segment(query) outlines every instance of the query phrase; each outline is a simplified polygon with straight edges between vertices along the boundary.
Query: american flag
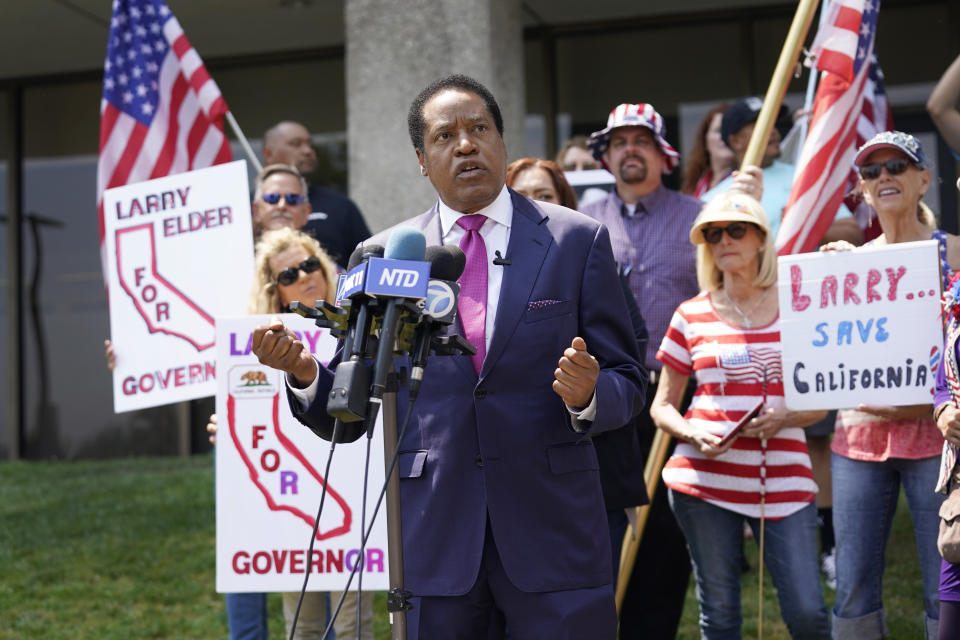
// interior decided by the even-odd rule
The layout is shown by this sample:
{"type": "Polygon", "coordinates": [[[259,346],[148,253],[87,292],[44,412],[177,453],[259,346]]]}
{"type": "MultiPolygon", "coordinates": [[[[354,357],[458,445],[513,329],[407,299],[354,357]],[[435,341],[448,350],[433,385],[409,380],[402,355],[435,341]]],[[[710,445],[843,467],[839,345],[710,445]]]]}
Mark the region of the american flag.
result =
{"type": "Polygon", "coordinates": [[[727,345],[727,349],[721,353],[720,362],[727,382],[753,383],[760,382],[782,382],[782,367],[780,350],[762,347],[754,347],[747,345],[727,345]]]}
{"type": "MultiPolygon", "coordinates": [[[[809,133],[797,163],[798,168],[776,241],[779,255],[807,252],[815,248],[832,222],[841,203],[857,186],[857,176],[852,164],[856,148],[879,131],[893,127],[884,89],[882,74],[873,54],[879,0],[835,0],[830,4],[828,16],[811,46],[817,69],[824,71],[816,94],[809,133]]],[[[856,200],[848,200],[851,209],[857,209],[856,200]]]]}
{"type": "Polygon", "coordinates": [[[104,69],[97,185],[100,244],[103,255],[105,233],[102,200],[105,189],[231,161],[229,143],[223,132],[223,118],[228,108],[218,88],[184,34],[177,20],[162,0],[114,0],[108,46],[104,69]]]}

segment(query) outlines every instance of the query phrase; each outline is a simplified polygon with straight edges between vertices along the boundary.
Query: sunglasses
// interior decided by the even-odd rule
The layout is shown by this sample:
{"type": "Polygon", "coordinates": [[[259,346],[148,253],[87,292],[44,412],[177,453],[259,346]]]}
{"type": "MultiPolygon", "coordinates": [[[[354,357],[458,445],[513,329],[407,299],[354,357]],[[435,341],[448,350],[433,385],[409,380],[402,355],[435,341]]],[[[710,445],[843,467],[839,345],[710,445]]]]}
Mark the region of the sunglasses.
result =
{"type": "Polygon", "coordinates": [[[284,286],[288,286],[296,282],[299,277],[299,270],[307,274],[313,273],[322,267],[319,257],[311,256],[302,262],[296,267],[289,267],[279,272],[276,279],[276,283],[284,286]]]}
{"type": "Polygon", "coordinates": [[[707,227],[700,230],[706,242],[710,244],[716,244],[720,242],[725,231],[732,239],[738,240],[744,237],[751,223],[741,222],[734,222],[724,227],[707,227]]]}
{"type": "Polygon", "coordinates": [[[274,205],[280,202],[281,198],[285,199],[287,204],[292,205],[298,205],[303,203],[306,199],[303,194],[295,193],[282,194],[278,193],[262,193],[261,198],[266,204],[274,205]]]}
{"type": "Polygon", "coordinates": [[[904,173],[910,165],[915,164],[911,161],[904,158],[894,158],[882,163],[874,163],[863,166],[859,168],[859,174],[863,180],[871,180],[879,178],[883,169],[886,168],[889,175],[894,176],[904,173]]]}

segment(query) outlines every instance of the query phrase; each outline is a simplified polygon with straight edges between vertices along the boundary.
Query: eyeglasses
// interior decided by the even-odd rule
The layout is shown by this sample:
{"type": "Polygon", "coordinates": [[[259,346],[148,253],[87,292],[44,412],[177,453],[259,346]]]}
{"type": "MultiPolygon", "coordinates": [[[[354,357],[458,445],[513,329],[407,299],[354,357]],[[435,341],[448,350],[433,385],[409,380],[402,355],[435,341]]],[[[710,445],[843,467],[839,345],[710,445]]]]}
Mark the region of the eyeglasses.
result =
{"type": "Polygon", "coordinates": [[[304,195],[299,193],[290,193],[286,194],[274,193],[261,193],[261,199],[266,203],[272,205],[279,203],[280,199],[284,198],[287,204],[292,205],[298,205],[303,203],[306,199],[304,195]]]}
{"type": "Polygon", "coordinates": [[[867,180],[871,180],[879,178],[884,167],[890,176],[895,176],[904,173],[910,165],[915,163],[905,158],[894,158],[882,163],[874,163],[863,166],[859,168],[859,173],[862,179],[867,180]]]}
{"type": "Polygon", "coordinates": [[[288,286],[296,282],[299,277],[299,270],[307,274],[313,273],[322,267],[320,260],[317,256],[311,256],[302,262],[296,267],[290,267],[280,271],[276,278],[276,283],[284,286],[288,286]]]}
{"type": "Polygon", "coordinates": [[[750,223],[742,222],[733,222],[724,227],[707,227],[700,230],[706,242],[710,244],[716,244],[720,242],[725,231],[732,239],[740,239],[744,237],[748,229],[750,223]]]}

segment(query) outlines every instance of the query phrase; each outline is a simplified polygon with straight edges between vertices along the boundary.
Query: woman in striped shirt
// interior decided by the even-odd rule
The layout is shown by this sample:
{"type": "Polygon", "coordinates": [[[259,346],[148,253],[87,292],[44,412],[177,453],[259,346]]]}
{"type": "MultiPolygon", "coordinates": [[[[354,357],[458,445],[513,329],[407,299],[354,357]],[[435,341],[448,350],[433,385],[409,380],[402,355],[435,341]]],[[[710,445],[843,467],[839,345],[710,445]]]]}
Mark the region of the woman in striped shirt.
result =
{"type": "Polygon", "coordinates": [[[689,238],[697,247],[697,274],[702,293],[678,306],[656,358],[665,364],[650,412],[657,425],[680,441],[662,473],[672,508],[687,540],[696,578],[702,638],[740,638],[740,560],[743,523],[747,522],[761,541],[760,522],[765,519],[764,558],[776,586],[782,614],[793,638],[830,638],[829,621],[819,581],[815,491],[803,429],[823,417],[826,412],[793,412],[784,404],[776,275],[776,255],[765,212],[755,199],[741,194],[722,194],[711,201],[694,222],[689,238]],[[697,391],[685,416],[677,410],[690,375],[696,376],[697,391]],[[723,438],[743,419],[742,431],[730,438],[723,438]]]}

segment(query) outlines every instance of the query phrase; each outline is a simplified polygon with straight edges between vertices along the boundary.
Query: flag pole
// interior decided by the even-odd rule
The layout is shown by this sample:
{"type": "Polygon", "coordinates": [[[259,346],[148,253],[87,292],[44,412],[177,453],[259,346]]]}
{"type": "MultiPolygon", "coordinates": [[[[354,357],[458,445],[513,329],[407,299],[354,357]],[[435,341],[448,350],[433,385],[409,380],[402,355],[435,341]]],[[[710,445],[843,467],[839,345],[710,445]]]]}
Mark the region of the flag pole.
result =
{"type": "Polygon", "coordinates": [[[248,157],[248,159],[258,174],[262,169],[262,165],[253,150],[238,124],[231,111],[227,111],[224,116],[244,150],[248,157]]]}
{"type": "Polygon", "coordinates": [[[791,74],[798,58],[818,4],[820,0],[800,0],[792,23],[765,96],[762,108],[741,165],[741,171],[750,164],[759,166],[778,112],[783,100],[791,74]]]}
{"type": "MultiPolygon", "coordinates": [[[[815,67],[811,67],[809,75],[804,104],[804,117],[801,125],[801,149],[803,143],[806,139],[812,114],[811,111],[814,101],[816,88],[818,84],[820,73],[815,67]]],[[[825,23],[831,0],[823,0],[820,10],[819,21],[819,28],[822,28],[825,23]]]]}
{"type": "Polygon", "coordinates": [[[648,498],[648,504],[636,508],[636,532],[629,524],[623,541],[615,597],[616,609],[619,616],[636,559],[639,547],[659,481],[671,440],[671,436],[661,429],[657,429],[645,464],[644,475],[644,480],[648,498]]]}

